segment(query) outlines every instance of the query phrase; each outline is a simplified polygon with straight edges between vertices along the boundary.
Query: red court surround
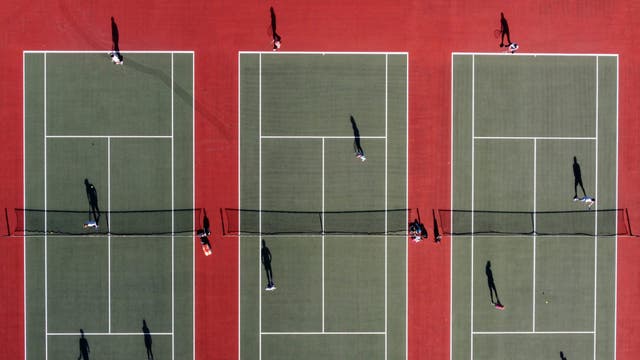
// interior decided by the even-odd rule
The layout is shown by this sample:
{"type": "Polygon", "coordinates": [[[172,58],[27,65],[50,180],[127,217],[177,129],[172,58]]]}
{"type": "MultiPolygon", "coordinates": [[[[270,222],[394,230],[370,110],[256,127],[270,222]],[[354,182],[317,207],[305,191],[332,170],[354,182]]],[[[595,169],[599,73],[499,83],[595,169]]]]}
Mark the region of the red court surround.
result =
{"type": "MultiPolygon", "coordinates": [[[[109,50],[111,44],[109,18],[115,16],[120,32],[121,50],[194,50],[196,55],[196,207],[206,207],[213,222],[213,255],[205,258],[196,247],[196,351],[198,359],[235,359],[238,353],[238,239],[221,237],[217,209],[237,206],[238,193],[237,140],[237,51],[272,49],[266,30],[269,25],[269,5],[275,6],[284,51],[408,51],[410,66],[409,106],[410,136],[410,207],[420,207],[423,217],[429,217],[432,208],[450,208],[451,51],[499,52],[493,32],[499,25],[499,12],[504,12],[510,24],[512,39],[520,43],[521,52],[620,53],[619,134],[619,206],[629,208],[632,224],[640,225],[640,191],[634,191],[640,180],[638,143],[640,103],[638,98],[640,63],[638,51],[640,2],[629,0],[613,2],[556,1],[552,0],[511,2],[434,0],[428,1],[339,0],[313,1],[306,0],[265,2],[244,0],[193,1],[145,0],[134,1],[10,0],[0,4],[2,56],[0,60],[0,103],[2,127],[0,134],[0,162],[6,170],[0,173],[0,208],[22,207],[22,50],[109,50]]],[[[449,359],[450,243],[446,237],[439,245],[428,242],[409,244],[409,359],[449,359]]],[[[23,238],[0,238],[0,347],[5,358],[24,359],[23,238]]],[[[639,241],[633,238],[619,239],[617,349],[618,360],[640,359],[640,314],[637,310],[640,292],[639,241]]]]}

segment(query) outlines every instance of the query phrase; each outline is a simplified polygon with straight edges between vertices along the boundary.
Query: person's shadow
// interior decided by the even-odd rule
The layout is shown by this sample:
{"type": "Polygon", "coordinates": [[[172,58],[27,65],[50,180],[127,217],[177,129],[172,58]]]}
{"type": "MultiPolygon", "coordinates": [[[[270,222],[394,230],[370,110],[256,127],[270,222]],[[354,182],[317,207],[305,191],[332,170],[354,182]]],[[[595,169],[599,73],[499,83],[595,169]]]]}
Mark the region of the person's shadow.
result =
{"type": "Polygon", "coordinates": [[[352,127],[354,139],[354,147],[356,154],[360,154],[360,155],[364,154],[363,150],[361,146],[360,137],[360,133],[354,118],[351,114],[350,119],[350,120],[352,127]]]}
{"type": "Polygon", "coordinates": [[[83,329],[80,329],[80,332],[81,336],[79,340],[79,346],[80,354],[78,358],[78,360],[89,360],[90,347],[87,339],[85,338],[83,329]]]}
{"type": "Polygon", "coordinates": [[[584,196],[587,196],[584,188],[583,183],[580,166],[577,160],[576,156],[574,156],[573,161],[574,186],[574,199],[578,198],[577,194],[577,190],[578,184],[581,188],[584,196]]]}
{"type": "Polygon", "coordinates": [[[273,38],[274,46],[274,50],[278,48],[279,46],[279,42],[281,41],[281,37],[277,32],[276,16],[273,7],[270,7],[271,25],[272,34],[273,38]]]}
{"type": "Polygon", "coordinates": [[[98,204],[98,198],[97,191],[94,185],[90,183],[88,179],[84,179],[85,188],[88,200],[90,207],[90,215],[92,215],[97,225],[99,222],[101,213],[98,204]]]}
{"type": "Polygon", "coordinates": [[[498,308],[503,308],[503,306],[499,299],[498,294],[495,283],[492,270],[491,269],[491,262],[487,261],[485,268],[485,271],[487,278],[490,295],[491,303],[495,305],[497,309],[498,308]],[[495,302],[494,299],[494,293],[495,295],[495,302]]]}
{"type": "Polygon", "coordinates": [[[273,275],[271,264],[272,256],[270,251],[266,244],[265,240],[263,238],[262,243],[261,256],[261,260],[263,264],[267,278],[267,289],[271,289],[274,286],[273,275]]]}
{"type": "Polygon", "coordinates": [[[563,352],[561,350],[560,352],[560,356],[561,360],[567,360],[567,358],[565,357],[563,352]]]}
{"type": "Polygon", "coordinates": [[[119,33],[118,28],[113,16],[111,18],[111,25],[112,41],[112,45],[113,51],[119,54],[120,51],[119,46],[119,33]]]}
{"type": "Polygon", "coordinates": [[[500,28],[501,36],[501,42],[498,46],[502,47],[511,45],[509,25],[503,13],[502,12],[500,13],[501,19],[500,17],[501,30],[500,28]],[[506,35],[508,43],[506,45],[504,42],[504,38],[506,35]]]}
{"type": "Polygon", "coordinates": [[[143,325],[142,330],[144,334],[144,342],[147,354],[147,359],[149,360],[153,360],[154,358],[152,350],[152,340],[150,331],[148,327],[145,319],[143,319],[143,325]]]}

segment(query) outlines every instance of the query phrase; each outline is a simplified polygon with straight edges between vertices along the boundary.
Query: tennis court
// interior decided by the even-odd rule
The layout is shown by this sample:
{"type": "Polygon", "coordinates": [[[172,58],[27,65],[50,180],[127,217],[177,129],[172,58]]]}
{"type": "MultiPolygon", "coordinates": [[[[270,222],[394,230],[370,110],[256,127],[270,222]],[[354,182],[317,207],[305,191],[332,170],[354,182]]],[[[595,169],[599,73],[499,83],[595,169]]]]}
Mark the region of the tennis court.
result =
{"type": "MultiPolygon", "coordinates": [[[[616,235],[629,235],[624,212],[617,210],[617,145],[618,57],[614,55],[566,55],[524,54],[516,55],[453,53],[452,58],[452,210],[443,217],[445,232],[452,234],[452,306],[451,351],[453,359],[556,359],[561,351],[568,359],[615,359],[616,271],[616,235]],[[573,201],[576,162],[580,168],[586,194],[597,199],[590,211],[582,201],[573,201]],[[501,311],[493,303],[504,305],[501,311]]],[[[577,186],[578,195],[582,197],[582,189],[577,186]]]]}
{"type": "Polygon", "coordinates": [[[141,358],[151,351],[160,359],[193,359],[194,339],[194,244],[193,229],[200,216],[194,209],[193,166],[193,52],[124,52],[126,66],[113,65],[105,52],[34,52],[24,52],[25,209],[17,209],[17,233],[25,235],[25,350],[27,359],[77,359],[85,347],[95,359],[141,358]],[[91,186],[98,192],[94,205],[88,200],[91,186]],[[83,228],[88,221],[95,221],[99,228],[83,228]]]}
{"type": "Polygon", "coordinates": [[[339,358],[362,359],[406,358],[407,264],[406,218],[413,214],[407,207],[407,127],[408,53],[276,53],[240,52],[239,57],[239,95],[240,209],[225,209],[223,215],[228,233],[240,235],[240,359],[316,359],[339,358]],[[272,267],[276,290],[266,291],[267,281],[261,262],[262,238],[273,256],[272,267]],[[357,157],[354,148],[357,137],[366,156],[366,162],[357,157]]]}

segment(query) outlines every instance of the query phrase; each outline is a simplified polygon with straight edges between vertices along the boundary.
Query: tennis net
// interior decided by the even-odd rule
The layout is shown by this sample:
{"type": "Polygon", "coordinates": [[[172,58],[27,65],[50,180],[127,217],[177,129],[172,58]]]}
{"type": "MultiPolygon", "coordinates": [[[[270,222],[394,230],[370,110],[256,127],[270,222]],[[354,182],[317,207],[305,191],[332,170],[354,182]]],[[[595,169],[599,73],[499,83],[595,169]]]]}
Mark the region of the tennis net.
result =
{"type": "Polygon", "coordinates": [[[579,235],[594,236],[633,235],[627,209],[607,209],[572,211],[539,211],[535,212],[517,211],[460,210],[438,209],[438,217],[443,233],[447,235],[505,234],[542,235],[579,235]]]}
{"type": "Polygon", "coordinates": [[[14,234],[46,234],[82,235],[95,234],[130,235],[158,235],[187,233],[194,232],[201,220],[202,209],[198,208],[194,209],[133,210],[101,212],[98,218],[98,227],[85,227],[84,225],[94,220],[94,215],[88,211],[28,209],[15,208],[16,221],[14,234]]]}
{"type": "Polygon", "coordinates": [[[223,227],[223,234],[228,235],[237,235],[256,234],[267,235],[290,234],[314,234],[318,235],[329,234],[358,235],[356,234],[402,235],[407,234],[408,220],[417,215],[417,209],[398,209],[376,210],[346,211],[296,211],[243,209],[225,208],[220,210],[223,227]]]}

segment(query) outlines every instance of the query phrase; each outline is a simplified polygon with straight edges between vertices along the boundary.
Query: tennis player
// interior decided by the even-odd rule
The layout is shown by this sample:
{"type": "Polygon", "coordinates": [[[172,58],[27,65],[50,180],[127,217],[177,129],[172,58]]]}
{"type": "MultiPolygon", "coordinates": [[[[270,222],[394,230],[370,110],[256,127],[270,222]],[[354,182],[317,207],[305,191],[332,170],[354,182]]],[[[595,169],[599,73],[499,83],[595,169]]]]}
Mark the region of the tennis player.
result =
{"type": "Polygon", "coordinates": [[[83,224],[83,228],[88,229],[86,228],[91,228],[98,229],[99,227],[99,226],[95,220],[88,220],[83,224]]]}
{"type": "Polygon", "coordinates": [[[117,65],[123,65],[124,61],[123,56],[117,51],[112,51],[108,53],[113,63],[117,65]]]}
{"type": "Polygon", "coordinates": [[[596,199],[586,195],[580,198],[574,198],[574,201],[578,201],[578,200],[582,202],[586,205],[588,210],[591,210],[591,208],[595,203],[596,199]]]}

